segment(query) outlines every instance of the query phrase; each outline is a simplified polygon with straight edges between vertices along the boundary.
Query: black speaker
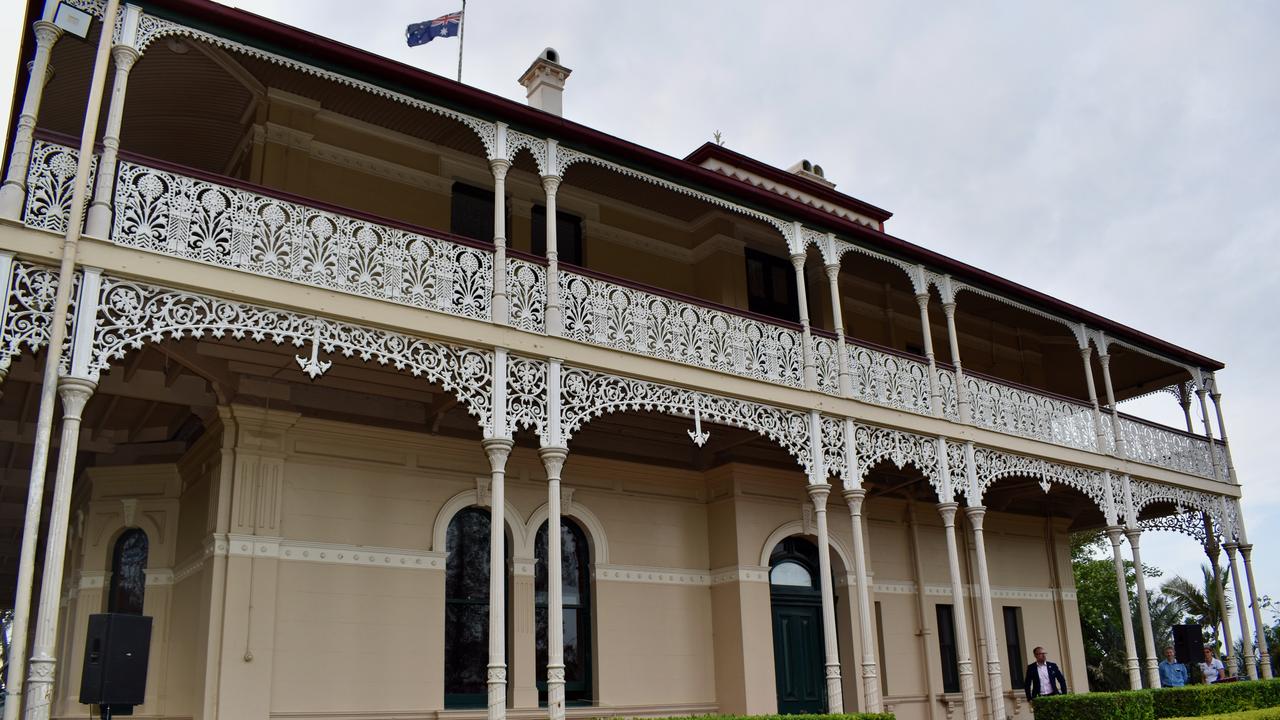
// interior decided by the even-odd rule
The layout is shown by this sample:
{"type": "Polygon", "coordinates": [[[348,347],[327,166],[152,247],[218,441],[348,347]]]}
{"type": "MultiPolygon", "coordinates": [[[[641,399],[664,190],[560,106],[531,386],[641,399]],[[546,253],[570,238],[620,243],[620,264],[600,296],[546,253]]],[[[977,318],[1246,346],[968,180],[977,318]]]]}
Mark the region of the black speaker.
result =
{"type": "Polygon", "coordinates": [[[1195,624],[1173,625],[1174,648],[1177,661],[1189,667],[1202,662],[1204,645],[1202,629],[1200,625],[1195,624]]]}
{"type": "Polygon", "coordinates": [[[138,705],[144,702],[152,621],[151,617],[129,614],[108,613],[90,615],[89,620],[79,701],[84,704],[122,706],[138,705]]]}

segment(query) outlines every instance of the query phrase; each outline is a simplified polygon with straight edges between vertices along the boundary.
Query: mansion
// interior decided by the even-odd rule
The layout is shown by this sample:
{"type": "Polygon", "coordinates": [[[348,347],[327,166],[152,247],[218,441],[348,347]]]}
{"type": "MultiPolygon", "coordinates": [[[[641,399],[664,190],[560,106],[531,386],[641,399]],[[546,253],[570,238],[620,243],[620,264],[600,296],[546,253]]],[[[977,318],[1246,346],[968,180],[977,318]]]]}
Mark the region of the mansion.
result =
{"type": "MultiPolygon", "coordinates": [[[[1226,555],[1242,675],[1271,677],[1217,376],[1224,364],[891,235],[891,212],[845,194],[810,160],[782,170],[713,143],[677,159],[573,122],[561,110],[571,71],[549,47],[519,77],[529,101],[521,104],[210,0],[29,0],[0,197],[0,457],[0,597],[15,610],[4,719],[77,718],[89,615],[108,612],[151,617],[149,668],[137,717],[210,720],[440,720],[887,711],[904,720],[1031,719],[1021,679],[1037,645],[1062,667],[1073,692],[1088,685],[1071,561],[1071,532],[1105,530],[1113,551],[1119,594],[1149,532],[1183,532],[1192,551],[1226,555]],[[1180,406],[1186,427],[1169,427],[1120,413],[1118,403],[1154,393],[1180,406]]],[[[1159,684],[1142,572],[1136,574],[1140,623],[1123,627],[1130,683],[1159,684]]]]}

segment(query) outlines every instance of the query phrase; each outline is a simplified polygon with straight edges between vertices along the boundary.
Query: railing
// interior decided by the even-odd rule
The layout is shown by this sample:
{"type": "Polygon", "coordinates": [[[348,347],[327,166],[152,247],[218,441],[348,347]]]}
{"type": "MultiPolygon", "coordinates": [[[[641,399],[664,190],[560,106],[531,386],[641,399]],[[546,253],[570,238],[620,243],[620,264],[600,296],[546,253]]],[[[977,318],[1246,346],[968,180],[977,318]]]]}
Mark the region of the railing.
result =
{"type": "MultiPolygon", "coordinates": [[[[491,248],[470,240],[377,217],[166,163],[130,159],[120,162],[115,190],[112,241],[116,244],[357,295],[479,319],[490,319],[493,273],[491,248]]],[[[803,334],[796,325],[640,285],[581,268],[562,266],[559,276],[564,335],[571,339],[795,387],[804,386],[803,334]]],[[[1072,448],[1109,454],[1112,450],[1111,422],[1104,422],[1101,448],[1090,405],[966,372],[965,385],[974,425],[1072,448]]],[[[846,339],[846,359],[853,399],[923,415],[933,414],[929,366],[917,357],[846,339]]],[[[33,228],[65,230],[76,163],[75,150],[40,139],[33,149],[24,222],[33,228]]],[[[1209,478],[1215,475],[1205,438],[1120,415],[1121,432],[1129,459],[1209,478]]],[[[509,321],[515,328],[540,333],[546,330],[546,270],[543,259],[510,250],[506,270],[509,321]]],[[[816,329],[812,334],[818,391],[840,394],[838,345],[833,335],[816,329]]],[[[944,418],[959,419],[955,371],[940,363],[933,376],[944,418]]],[[[1220,476],[1226,478],[1225,448],[1215,443],[1220,476]]]]}
{"type": "Polygon", "coordinates": [[[1099,448],[1092,406],[1066,399],[1012,386],[970,373],[965,373],[965,386],[970,404],[971,420],[975,425],[1056,444],[1096,452],[1110,452],[1110,446],[1099,448]]]}
{"type": "Polygon", "coordinates": [[[725,309],[709,307],[692,298],[687,299],[669,294],[661,295],[575,267],[571,272],[563,268],[559,275],[559,287],[563,309],[563,335],[568,338],[796,387],[803,386],[802,336],[800,331],[725,309]]]}
{"type": "Polygon", "coordinates": [[[227,178],[201,179],[185,168],[182,173],[121,161],[116,183],[114,225],[111,239],[116,244],[339,291],[474,318],[489,318],[492,289],[492,257],[490,251],[448,238],[396,226],[390,221],[361,218],[348,211],[260,188],[231,184],[227,178]]]}

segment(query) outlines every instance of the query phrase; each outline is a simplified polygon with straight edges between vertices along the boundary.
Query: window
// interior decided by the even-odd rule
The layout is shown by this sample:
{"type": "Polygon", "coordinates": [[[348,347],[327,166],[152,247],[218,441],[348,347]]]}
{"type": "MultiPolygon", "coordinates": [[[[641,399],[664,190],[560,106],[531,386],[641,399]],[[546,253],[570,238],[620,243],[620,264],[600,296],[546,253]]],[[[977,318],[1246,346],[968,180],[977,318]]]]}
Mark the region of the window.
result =
{"type": "Polygon", "coordinates": [[[957,640],[955,632],[953,609],[952,605],[938,604],[936,608],[937,617],[939,646],[941,658],[944,692],[951,693],[960,692],[959,673],[957,654],[957,640]]]}
{"type": "Polygon", "coordinates": [[[455,515],[448,526],[446,542],[445,707],[484,707],[487,696],[488,633],[489,626],[490,514],[484,509],[471,506],[455,515]]]}
{"type": "Polygon", "coordinates": [[[814,586],[812,576],[807,568],[794,560],[786,560],[775,565],[770,572],[770,583],[777,586],[787,586],[809,588],[814,586]]]}
{"type": "MultiPolygon", "coordinates": [[[[561,564],[565,689],[566,703],[590,704],[591,699],[591,639],[589,549],[585,535],[577,525],[566,518],[561,519],[561,564]]],[[[548,524],[543,524],[535,539],[535,605],[537,686],[541,703],[547,701],[546,668],[548,656],[548,524]]]]}
{"type": "Polygon", "coordinates": [[[888,688],[884,632],[881,603],[877,600],[874,604],[875,618],[877,637],[877,646],[879,655],[878,662],[880,680],[882,697],[889,694],[888,688]]]}
{"type": "Polygon", "coordinates": [[[752,312],[792,321],[799,321],[799,311],[795,272],[789,260],[759,252],[748,248],[745,252],[748,298],[748,309],[752,312]]]}
{"type": "MultiPolygon", "coordinates": [[[[557,256],[558,262],[584,267],[584,256],[582,220],[577,216],[558,210],[556,226],[557,256]]],[[[544,206],[533,206],[531,216],[531,247],[533,255],[546,256],[546,210],[544,206]]]]}
{"type": "Polygon", "coordinates": [[[127,530],[116,541],[113,552],[110,584],[107,608],[108,612],[138,615],[143,614],[145,590],[145,570],[148,559],[148,538],[144,531],[135,528],[127,530]]]}
{"type": "Polygon", "coordinates": [[[1022,619],[1020,607],[1004,606],[1003,610],[1005,638],[1011,687],[1021,687],[1023,680],[1022,674],[1025,668],[1022,647],[1022,619]]]}
{"type": "Polygon", "coordinates": [[[452,189],[451,204],[451,225],[450,229],[452,233],[484,242],[492,242],[494,235],[494,191],[461,183],[455,182],[452,189]]]}

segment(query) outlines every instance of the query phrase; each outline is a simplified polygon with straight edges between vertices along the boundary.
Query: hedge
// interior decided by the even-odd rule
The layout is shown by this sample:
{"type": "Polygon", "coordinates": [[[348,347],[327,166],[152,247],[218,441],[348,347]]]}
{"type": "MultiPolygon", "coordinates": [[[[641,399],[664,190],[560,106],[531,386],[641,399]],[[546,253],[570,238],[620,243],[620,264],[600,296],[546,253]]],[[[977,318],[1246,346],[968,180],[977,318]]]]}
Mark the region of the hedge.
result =
{"type": "MultiPolygon", "coordinates": [[[[1272,707],[1235,713],[1219,714],[1208,716],[1200,716],[1193,719],[1195,720],[1280,720],[1280,707],[1272,707]]],[[[1192,718],[1179,718],[1178,720],[1192,720],[1192,718]]]]}
{"type": "Polygon", "coordinates": [[[1153,708],[1152,695],[1149,691],[1125,691],[1121,692],[1073,694],[1037,697],[1034,702],[1035,720],[1154,720],[1155,716],[1153,708]]]}
{"type": "Polygon", "coordinates": [[[1154,713],[1156,718],[1196,717],[1229,713],[1280,706],[1280,679],[1247,681],[1209,685],[1194,685],[1177,688],[1162,688],[1152,692],[1154,713]]]}
{"type": "Polygon", "coordinates": [[[803,714],[781,715],[704,715],[669,718],[664,720],[896,720],[893,713],[856,713],[854,714],[803,714]]]}

